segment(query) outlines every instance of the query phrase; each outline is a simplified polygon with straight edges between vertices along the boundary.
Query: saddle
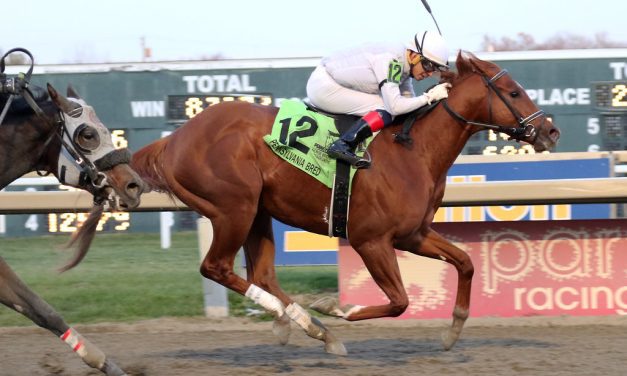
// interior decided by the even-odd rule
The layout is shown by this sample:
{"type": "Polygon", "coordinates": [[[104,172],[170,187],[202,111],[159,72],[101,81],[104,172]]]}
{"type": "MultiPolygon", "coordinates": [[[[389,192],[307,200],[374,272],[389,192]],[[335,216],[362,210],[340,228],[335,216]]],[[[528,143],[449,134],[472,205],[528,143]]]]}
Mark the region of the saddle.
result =
{"type": "MultiPolygon", "coordinates": [[[[349,208],[349,198],[350,176],[351,167],[348,163],[338,159],[336,162],[336,172],[333,182],[333,186],[331,198],[331,206],[329,222],[329,236],[334,236],[348,239],[347,227],[347,223],[349,208]]],[[[414,142],[409,135],[411,128],[417,119],[424,116],[439,104],[439,102],[435,102],[430,105],[424,106],[412,112],[399,116],[394,123],[402,123],[403,125],[401,132],[395,135],[395,142],[408,147],[414,142]]],[[[327,112],[316,107],[306,100],[304,102],[308,110],[320,113],[333,119],[339,133],[338,137],[346,132],[361,117],[354,115],[340,114],[327,112]]]]}
{"type": "Polygon", "coordinates": [[[306,98],[303,103],[305,104],[308,110],[322,114],[334,120],[337,129],[339,133],[338,136],[342,135],[347,132],[350,127],[358,120],[360,119],[360,116],[355,115],[343,114],[334,113],[328,112],[312,105],[306,98]]]}

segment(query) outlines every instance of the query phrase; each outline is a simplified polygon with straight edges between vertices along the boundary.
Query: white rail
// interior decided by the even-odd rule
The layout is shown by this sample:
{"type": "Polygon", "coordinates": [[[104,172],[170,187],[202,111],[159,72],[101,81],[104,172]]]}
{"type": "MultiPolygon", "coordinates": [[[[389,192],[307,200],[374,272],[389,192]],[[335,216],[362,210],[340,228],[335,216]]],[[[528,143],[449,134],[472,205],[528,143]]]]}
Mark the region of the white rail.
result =
{"type": "MultiPolygon", "coordinates": [[[[448,183],[442,206],[522,205],[535,204],[620,203],[627,202],[627,178],[619,177],[610,178],[509,181],[495,181],[464,183],[448,183]]],[[[1,191],[0,196],[0,214],[35,213],[49,213],[73,211],[88,211],[92,205],[91,195],[82,191],[59,191],[11,192],[1,191]]],[[[529,155],[461,156],[456,160],[456,164],[515,162],[608,158],[611,172],[627,171],[627,152],[616,151],[614,152],[535,154],[529,155]]],[[[149,193],[142,196],[142,205],[133,211],[149,212],[189,210],[184,204],[177,200],[172,201],[166,194],[149,193]]],[[[54,177],[39,177],[35,174],[27,174],[12,185],[24,186],[51,185],[59,184],[54,177]]]]}
{"type": "MultiPolygon", "coordinates": [[[[471,183],[448,183],[442,206],[522,205],[528,204],[593,203],[618,203],[627,202],[627,178],[598,178],[590,179],[531,180],[527,181],[495,181],[471,183]]],[[[60,191],[10,192],[2,191],[0,195],[0,214],[37,213],[53,213],[73,211],[88,211],[92,206],[92,198],[89,193],[82,191],[60,191]]],[[[152,192],[143,195],[141,205],[132,211],[147,212],[190,210],[179,200],[173,200],[165,194],[152,192]]]]}

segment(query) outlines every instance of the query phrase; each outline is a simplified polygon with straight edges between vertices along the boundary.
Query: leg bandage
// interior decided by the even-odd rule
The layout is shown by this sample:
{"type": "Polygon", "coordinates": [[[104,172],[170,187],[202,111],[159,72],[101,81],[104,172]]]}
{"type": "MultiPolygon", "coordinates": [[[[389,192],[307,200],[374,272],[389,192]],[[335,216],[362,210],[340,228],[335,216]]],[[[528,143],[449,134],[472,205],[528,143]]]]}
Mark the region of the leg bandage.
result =
{"type": "Polygon", "coordinates": [[[312,324],[311,317],[306,310],[296,303],[292,303],[288,305],[285,311],[289,317],[303,329],[308,330],[309,326],[312,324]]]}
{"type": "Polygon", "coordinates": [[[71,347],[73,351],[77,353],[79,356],[83,357],[86,355],[86,351],[83,340],[78,333],[71,328],[69,328],[60,338],[71,347]]]}
{"type": "Polygon", "coordinates": [[[69,328],[60,338],[70,346],[74,352],[76,352],[83,360],[87,364],[94,368],[101,370],[105,363],[106,357],[102,351],[90,342],[84,338],[73,328],[69,328]]]}
{"type": "Polygon", "coordinates": [[[244,295],[249,298],[266,309],[271,312],[277,317],[281,317],[285,312],[284,306],[280,300],[273,295],[270,294],[264,290],[253,284],[252,283],[244,295]]]}

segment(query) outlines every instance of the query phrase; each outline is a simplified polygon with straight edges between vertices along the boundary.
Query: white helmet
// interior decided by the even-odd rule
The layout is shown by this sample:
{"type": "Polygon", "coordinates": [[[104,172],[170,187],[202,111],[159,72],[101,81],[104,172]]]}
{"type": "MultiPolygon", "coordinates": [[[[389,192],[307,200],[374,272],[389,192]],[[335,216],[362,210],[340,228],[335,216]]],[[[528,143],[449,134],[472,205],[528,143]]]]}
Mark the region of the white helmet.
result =
{"type": "Polygon", "coordinates": [[[420,54],[429,60],[441,66],[448,67],[449,51],[445,40],[440,34],[430,31],[424,31],[426,32],[416,34],[413,39],[408,45],[408,49],[409,49],[420,54]]]}

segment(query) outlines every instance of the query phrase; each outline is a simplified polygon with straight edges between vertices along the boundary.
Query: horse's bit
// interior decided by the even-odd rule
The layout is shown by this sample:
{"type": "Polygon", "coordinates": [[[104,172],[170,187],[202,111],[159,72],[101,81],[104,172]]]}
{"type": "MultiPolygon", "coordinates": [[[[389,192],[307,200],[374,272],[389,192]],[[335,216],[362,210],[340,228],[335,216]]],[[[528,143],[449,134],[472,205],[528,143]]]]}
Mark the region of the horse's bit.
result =
{"type": "Polygon", "coordinates": [[[494,130],[498,132],[507,134],[512,139],[520,141],[524,139],[532,139],[538,136],[537,130],[531,122],[537,118],[544,117],[543,123],[546,119],[544,110],[539,110],[524,118],[495,86],[494,82],[508,73],[505,68],[491,78],[489,80],[482,72],[481,76],[489,90],[488,91],[489,123],[485,123],[468,120],[450,108],[446,99],[441,102],[448,113],[456,119],[469,125],[480,126],[494,130]],[[496,124],[491,124],[492,120],[492,103],[490,94],[493,92],[498,96],[518,122],[518,127],[505,126],[496,124]]]}

